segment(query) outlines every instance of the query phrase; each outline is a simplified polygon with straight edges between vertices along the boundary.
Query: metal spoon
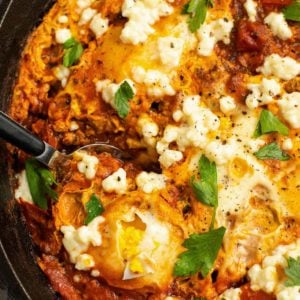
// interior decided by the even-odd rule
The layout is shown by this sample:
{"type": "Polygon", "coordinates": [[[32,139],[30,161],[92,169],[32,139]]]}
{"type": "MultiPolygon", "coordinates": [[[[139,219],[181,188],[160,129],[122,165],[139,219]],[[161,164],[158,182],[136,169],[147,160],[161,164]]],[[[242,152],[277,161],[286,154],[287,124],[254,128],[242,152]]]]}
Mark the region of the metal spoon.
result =
{"type": "Polygon", "coordinates": [[[115,157],[121,160],[127,160],[131,158],[129,154],[123,151],[118,148],[107,143],[100,143],[90,144],[82,147],[78,149],[70,154],[65,154],[57,150],[51,146],[34,135],[29,131],[13,120],[7,115],[0,110],[0,137],[4,139],[7,142],[19,148],[29,154],[33,155],[38,161],[52,169],[56,169],[62,162],[68,159],[72,158],[73,153],[82,150],[90,152],[90,151],[98,153],[106,152],[111,154],[115,157]]]}

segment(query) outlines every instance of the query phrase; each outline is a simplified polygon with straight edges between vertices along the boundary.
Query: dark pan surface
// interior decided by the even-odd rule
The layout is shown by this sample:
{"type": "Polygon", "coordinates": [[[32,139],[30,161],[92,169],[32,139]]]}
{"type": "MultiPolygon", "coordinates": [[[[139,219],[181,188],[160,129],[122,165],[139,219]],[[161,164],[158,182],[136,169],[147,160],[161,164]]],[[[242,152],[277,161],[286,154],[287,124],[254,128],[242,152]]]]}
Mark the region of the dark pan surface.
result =
{"type": "MultiPolygon", "coordinates": [[[[17,206],[13,205],[12,196],[12,189],[8,174],[8,166],[6,150],[4,143],[0,140],[0,274],[0,300],[12,299],[21,300],[25,299],[42,300],[55,299],[55,295],[49,287],[46,279],[36,264],[33,257],[34,254],[20,211],[17,206]]],[[[18,67],[18,61],[27,36],[38,23],[43,15],[49,8],[54,0],[0,0],[0,110],[7,111],[11,92],[18,67]]]]}

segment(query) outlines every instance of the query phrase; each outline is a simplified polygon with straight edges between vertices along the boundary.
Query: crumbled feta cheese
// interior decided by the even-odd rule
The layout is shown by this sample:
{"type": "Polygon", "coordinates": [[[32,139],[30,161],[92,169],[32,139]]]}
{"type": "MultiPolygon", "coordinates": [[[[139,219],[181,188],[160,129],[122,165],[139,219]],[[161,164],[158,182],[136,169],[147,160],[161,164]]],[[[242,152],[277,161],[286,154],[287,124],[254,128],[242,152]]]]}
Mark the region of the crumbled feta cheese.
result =
{"type": "Polygon", "coordinates": [[[136,178],[136,183],[138,187],[146,193],[151,193],[156,190],[159,190],[165,188],[166,184],[165,182],[166,178],[163,174],[157,174],[153,172],[149,172],[149,173],[142,171],[136,178]]]}
{"type": "Polygon", "coordinates": [[[90,22],[95,15],[97,14],[97,10],[93,9],[88,7],[89,8],[84,9],[81,15],[81,17],[78,24],[79,26],[84,25],[90,22]]]}
{"type": "Polygon", "coordinates": [[[224,146],[221,141],[217,140],[211,142],[206,146],[205,151],[206,154],[209,159],[212,160],[218,165],[226,164],[232,158],[237,155],[237,147],[236,143],[232,140],[229,140],[224,146]]]}
{"type": "Polygon", "coordinates": [[[31,203],[33,203],[33,200],[30,191],[26,175],[26,171],[24,169],[22,172],[16,175],[16,179],[18,180],[18,187],[15,191],[15,199],[17,200],[21,199],[24,201],[31,203]]]}
{"type": "Polygon", "coordinates": [[[285,19],[283,13],[278,13],[272,12],[264,19],[264,23],[268,25],[270,27],[273,34],[273,35],[278,36],[280,39],[284,40],[288,39],[292,37],[292,32],[288,25],[288,24],[285,19]]]}
{"type": "Polygon", "coordinates": [[[99,270],[95,270],[95,269],[91,271],[91,276],[94,277],[99,277],[101,273],[100,272],[99,270]]]}
{"type": "Polygon", "coordinates": [[[217,42],[222,41],[226,44],[230,44],[230,34],[233,27],[233,21],[229,20],[225,18],[222,18],[214,21],[208,24],[202,25],[198,31],[198,37],[200,41],[198,48],[198,54],[204,56],[209,56],[213,53],[213,49],[217,42]]]}
{"type": "Polygon", "coordinates": [[[183,154],[179,151],[166,149],[161,155],[160,154],[159,161],[163,167],[168,168],[178,161],[182,160],[183,156],[183,154]]]}
{"type": "Polygon", "coordinates": [[[251,22],[255,22],[256,21],[257,13],[257,3],[255,1],[251,0],[246,0],[245,4],[244,2],[244,7],[248,15],[249,19],[251,22]]]}
{"type": "Polygon", "coordinates": [[[223,113],[227,115],[230,115],[236,108],[235,100],[230,96],[225,96],[220,99],[220,108],[223,113]]]}
{"type": "Polygon", "coordinates": [[[108,29],[109,20],[106,18],[102,18],[101,14],[99,13],[100,14],[96,14],[92,19],[89,25],[89,27],[93,33],[94,33],[97,38],[101,37],[108,29]]]}
{"type": "Polygon", "coordinates": [[[174,112],[172,116],[174,121],[177,122],[178,122],[182,119],[183,115],[182,111],[180,110],[178,110],[174,112]]]}
{"type": "Polygon", "coordinates": [[[62,29],[57,29],[55,32],[55,34],[56,42],[60,44],[64,44],[66,41],[72,37],[71,31],[68,29],[64,28],[62,29]]]}
{"type": "Polygon", "coordinates": [[[268,104],[272,102],[274,97],[280,94],[281,88],[280,84],[275,80],[273,79],[268,80],[270,79],[263,78],[261,84],[248,84],[248,88],[252,92],[247,96],[246,101],[246,105],[251,109],[255,109],[256,107],[268,104]]]}
{"type": "Polygon", "coordinates": [[[162,139],[157,142],[156,149],[160,156],[159,160],[162,165],[167,168],[177,161],[181,160],[183,156],[182,152],[187,148],[193,146],[203,148],[207,145],[207,134],[211,131],[217,130],[220,125],[220,121],[218,117],[207,108],[200,106],[200,96],[196,95],[194,96],[186,96],[183,101],[182,108],[182,113],[181,120],[183,124],[180,126],[176,126],[170,125],[166,126],[162,139]],[[174,142],[177,144],[179,151],[173,150],[169,150],[169,144],[174,142]]]}
{"type": "Polygon", "coordinates": [[[152,147],[155,146],[156,140],[156,138],[155,138],[158,134],[159,133],[159,129],[158,125],[154,122],[148,117],[144,116],[141,116],[138,121],[137,124],[141,134],[142,134],[143,138],[147,145],[152,146],[152,147]]]}
{"type": "Polygon", "coordinates": [[[115,103],[115,95],[121,85],[126,81],[131,87],[135,95],[136,91],[135,86],[133,82],[129,79],[126,79],[124,80],[120,83],[119,84],[113,83],[109,80],[107,79],[105,80],[97,81],[95,85],[96,85],[96,91],[98,92],[102,92],[102,97],[105,102],[109,104],[114,108],[116,108],[115,103]]]}
{"type": "Polygon", "coordinates": [[[111,193],[114,192],[118,194],[123,194],[125,193],[127,189],[126,172],[123,168],[119,168],[118,170],[111,175],[106,178],[102,181],[102,186],[105,192],[111,193]]]}
{"type": "Polygon", "coordinates": [[[71,121],[70,124],[70,131],[75,131],[79,129],[79,126],[77,122],[75,121],[71,121]]]}
{"type": "Polygon", "coordinates": [[[292,287],[287,287],[283,284],[286,280],[286,276],[282,275],[284,274],[283,269],[287,267],[287,258],[290,257],[296,258],[300,256],[300,240],[298,239],[297,241],[291,244],[287,245],[281,245],[274,249],[272,255],[265,257],[262,262],[262,266],[256,264],[249,269],[248,274],[250,281],[250,285],[251,289],[255,291],[262,290],[268,293],[273,293],[276,295],[276,299],[287,300],[296,300],[300,299],[300,294],[299,287],[295,287],[296,289],[292,287]]]}
{"type": "Polygon", "coordinates": [[[62,24],[64,24],[68,23],[68,17],[66,15],[62,15],[58,17],[58,22],[62,24]]]}
{"type": "Polygon", "coordinates": [[[63,87],[65,87],[67,83],[70,73],[70,69],[62,65],[60,65],[54,69],[54,74],[57,79],[61,81],[62,88],[63,87]]]}
{"type": "Polygon", "coordinates": [[[122,42],[126,43],[130,43],[134,45],[145,42],[150,34],[155,33],[152,25],[156,22],[162,17],[170,15],[173,11],[173,8],[166,1],[162,0],[124,0],[122,8],[122,16],[128,18],[128,20],[123,29],[121,34],[121,38],[122,42]]]}
{"type": "Polygon", "coordinates": [[[286,138],[283,142],[282,145],[282,149],[288,151],[288,150],[292,150],[293,146],[293,143],[291,139],[290,138],[286,138]]]}
{"type": "Polygon", "coordinates": [[[101,215],[95,218],[87,225],[82,226],[76,229],[72,225],[66,226],[62,226],[60,229],[64,236],[62,242],[64,246],[70,257],[70,261],[75,264],[79,270],[86,270],[94,266],[93,262],[93,258],[85,255],[84,254],[88,249],[90,245],[97,246],[101,246],[102,242],[101,234],[99,231],[99,225],[104,222],[104,219],[101,215]]]}
{"type": "Polygon", "coordinates": [[[180,38],[170,37],[164,37],[158,39],[159,56],[162,63],[170,68],[170,69],[179,66],[182,52],[183,50],[184,44],[184,40],[180,38]]]}
{"type": "Polygon", "coordinates": [[[264,74],[262,75],[268,76],[273,75],[281,79],[285,80],[289,80],[295,77],[299,74],[300,74],[300,64],[296,61],[290,57],[282,57],[277,54],[272,54],[270,55],[265,58],[263,66],[257,68],[257,72],[260,72],[264,74]]]}
{"type": "Polygon", "coordinates": [[[296,129],[300,128],[300,92],[295,92],[288,94],[284,94],[282,98],[278,102],[279,107],[284,118],[290,125],[292,128],[296,129]]]}
{"type": "Polygon", "coordinates": [[[272,266],[270,266],[263,268],[260,265],[256,264],[248,271],[248,275],[250,279],[251,285],[251,289],[255,291],[262,290],[266,292],[267,293],[272,293],[274,290],[278,281],[278,277],[276,269],[276,267],[272,266]]]}
{"type": "Polygon", "coordinates": [[[89,5],[90,7],[93,1],[91,0],[77,0],[77,3],[76,3],[79,10],[80,11],[82,11],[84,9],[89,7],[89,5]]]}
{"type": "Polygon", "coordinates": [[[223,299],[226,300],[240,300],[241,292],[242,292],[240,288],[231,288],[229,289],[228,289],[220,295],[218,299],[223,300],[223,299]]]}
{"type": "Polygon", "coordinates": [[[74,154],[75,156],[76,157],[80,159],[81,160],[77,163],[77,167],[79,172],[84,174],[86,178],[90,180],[94,178],[96,174],[97,168],[99,161],[97,157],[88,154],[83,151],[79,151],[74,154]]]}
{"type": "Polygon", "coordinates": [[[175,95],[175,91],[171,85],[169,76],[159,71],[155,70],[145,70],[141,67],[135,67],[132,69],[133,79],[138,83],[142,83],[146,85],[147,89],[147,94],[154,97],[158,98],[167,95],[171,96],[175,95]]]}
{"type": "Polygon", "coordinates": [[[76,262],[75,267],[77,270],[82,270],[86,271],[90,269],[95,266],[95,262],[92,256],[88,254],[80,254],[77,258],[76,262]]]}

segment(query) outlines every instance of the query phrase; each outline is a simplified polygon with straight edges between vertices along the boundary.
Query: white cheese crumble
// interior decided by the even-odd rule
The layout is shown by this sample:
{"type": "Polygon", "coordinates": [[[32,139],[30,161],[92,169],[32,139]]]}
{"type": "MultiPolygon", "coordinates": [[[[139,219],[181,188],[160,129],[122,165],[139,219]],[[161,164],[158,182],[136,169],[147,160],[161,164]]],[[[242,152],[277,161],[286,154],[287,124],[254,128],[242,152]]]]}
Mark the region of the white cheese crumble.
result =
{"type": "Polygon", "coordinates": [[[16,179],[18,180],[18,187],[15,191],[15,199],[17,200],[22,199],[22,200],[33,204],[33,200],[30,192],[25,170],[22,171],[22,172],[16,175],[16,179]]]}
{"type": "Polygon", "coordinates": [[[148,117],[146,116],[141,116],[138,120],[137,124],[140,132],[143,137],[144,140],[147,145],[154,147],[156,143],[156,136],[157,136],[159,132],[159,128],[157,124],[148,117]]]}
{"type": "Polygon", "coordinates": [[[115,109],[116,109],[115,102],[115,95],[121,85],[126,81],[130,86],[135,94],[136,92],[135,86],[133,82],[129,79],[126,79],[124,80],[120,83],[119,84],[113,83],[109,80],[107,79],[105,80],[101,80],[96,82],[96,91],[98,92],[102,92],[102,98],[105,102],[109,104],[115,109]]]}
{"type": "Polygon", "coordinates": [[[257,13],[257,3],[255,1],[251,0],[246,0],[245,4],[244,2],[244,7],[248,15],[248,17],[251,22],[255,22],[256,21],[257,13]]]}
{"type": "Polygon", "coordinates": [[[288,94],[284,94],[282,98],[278,102],[279,107],[284,118],[289,124],[292,128],[296,129],[300,128],[300,92],[295,92],[288,94]]]}
{"type": "Polygon", "coordinates": [[[252,92],[247,96],[246,100],[246,104],[250,109],[254,109],[260,106],[268,104],[272,102],[274,97],[280,94],[281,88],[280,84],[275,80],[273,79],[269,79],[263,78],[261,83],[259,84],[248,84],[248,89],[252,92]]]}
{"type": "Polygon", "coordinates": [[[90,7],[93,1],[94,0],[77,0],[77,2],[76,2],[79,12],[80,12],[86,8],[90,7]]]}
{"type": "Polygon", "coordinates": [[[142,171],[144,172],[139,173],[137,177],[136,178],[136,183],[138,187],[146,193],[152,193],[153,191],[160,190],[164,188],[165,188],[166,184],[165,182],[166,178],[163,174],[158,174],[153,172],[149,172],[149,173],[142,171]]]}
{"type": "Polygon", "coordinates": [[[264,19],[264,23],[268,25],[270,27],[273,34],[283,40],[284,40],[288,39],[292,37],[292,32],[288,25],[288,24],[285,19],[283,13],[278,13],[272,12],[264,19]]]}
{"type": "Polygon", "coordinates": [[[218,299],[223,300],[240,300],[241,292],[242,292],[240,288],[231,288],[229,289],[228,289],[219,296],[218,299]]]}
{"type": "Polygon", "coordinates": [[[194,96],[186,96],[183,100],[182,111],[182,115],[180,119],[182,123],[180,126],[176,126],[170,125],[166,126],[162,139],[157,142],[156,149],[160,156],[159,161],[166,169],[174,163],[184,158],[182,152],[189,147],[195,147],[204,148],[207,143],[207,134],[211,131],[217,130],[220,125],[220,121],[218,117],[207,108],[200,106],[200,96],[196,95],[194,96]],[[179,151],[169,149],[169,144],[176,142],[179,151]]]}
{"type": "Polygon", "coordinates": [[[89,8],[84,9],[82,13],[79,21],[78,24],[80,26],[84,25],[90,22],[95,15],[97,14],[97,10],[93,9],[88,7],[89,8]]]}
{"type": "Polygon", "coordinates": [[[109,20],[106,18],[102,18],[101,14],[99,13],[100,14],[96,14],[92,19],[89,25],[89,27],[96,37],[97,38],[101,37],[108,29],[109,20]]]}
{"type": "Polygon", "coordinates": [[[220,110],[226,115],[230,115],[236,108],[235,99],[230,96],[225,96],[220,99],[220,110]]]}
{"type": "Polygon", "coordinates": [[[210,56],[212,53],[215,46],[217,42],[221,41],[225,44],[230,44],[230,34],[233,27],[233,21],[229,20],[225,18],[222,18],[211,22],[210,24],[205,24],[201,26],[197,33],[200,40],[198,47],[198,54],[204,56],[210,56]]]}
{"type": "Polygon", "coordinates": [[[273,75],[281,79],[285,80],[289,80],[295,77],[300,74],[300,64],[296,61],[290,57],[282,57],[277,54],[272,54],[270,55],[265,58],[263,66],[257,68],[257,72],[261,72],[263,75],[268,76],[273,75]]]}
{"type": "Polygon", "coordinates": [[[76,157],[80,159],[80,160],[77,164],[78,171],[83,174],[84,174],[86,178],[90,180],[94,178],[95,177],[99,161],[97,157],[95,156],[90,155],[83,151],[79,151],[74,154],[75,156],[76,157]]]}
{"type": "Polygon", "coordinates": [[[95,246],[101,246],[102,242],[102,238],[99,229],[99,225],[105,220],[101,215],[95,218],[87,225],[82,226],[76,229],[71,225],[67,226],[63,226],[59,229],[64,235],[62,242],[64,246],[70,257],[70,261],[75,264],[75,268],[79,270],[87,270],[95,265],[93,257],[85,253],[88,249],[90,245],[95,246]]]}
{"type": "Polygon", "coordinates": [[[118,170],[111,175],[106,178],[102,181],[102,188],[103,188],[105,192],[111,193],[114,192],[118,194],[123,194],[125,193],[127,189],[126,172],[123,168],[119,168],[118,170]]]}
{"type": "Polygon", "coordinates": [[[58,22],[62,24],[64,24],[68,23],[68,17],[66,15],[62,15],[58,17],[58,22]]]}
{"type": "Polygon", "coordinates": [[[274,249],[272,255],[268,256],[264,258],[261,265],[256,264],[249,269],[248,274],[250,281],[250,285],[251,289],[255,291],[262,290],[268,293],[274,293],[277,299],[286,300],[296,300],[300,298],[300,293],[299,286],[295,289],[292,287],[287,287],[283,284],[287,278],[284,274],[283,270],[287,265],[287,257],[297,258],[300,254],[300,240],[298,239],[297,241],[291,244],[287,245],[281,245],[274,249]]]}
{"type": "Polygon", "coordinates": [[[54,69],[54,74],[57,79],[61,81],[62,88],[63,87],[65,87],[67,83],[70,73],[70,69],[62,65],[60,65],[54,69]]]}
{"type": "Polygon", "coordinates": [[[147,88],[147,94],[154,97],[158,98],[167,95],[171,96],[175,95],[175,91],[171,85],[169,76],[157,70],[147,70],[147,72],[144,68],[140,67],[135,67],[132,69],[133,79],[138,83],[145,84],[147,88]]]}
{"type": "Polygon", "coordinates": [[[184,39],[173,37],[164,37],[158,39],[158,44],[159,54],[161,62],[169,68],[173,68],[179,66],[181,57],[183,51],[184,45],[184,39]]]}
{"type": "Polygon", "coordinates": [[[79,129],[79,126],[77,122],[75,121],[71,121],[70,124],[70,131],[75,131],[79,129]]]}
{"type": "Polygon", "coordinates": [[[123,29],[120,37],[122,42],[131,44],[136,45],[145,42],[150,34],[155,33],[152,25],[156,22],[162,17],[170,15],[173,11],[173,7],[169,5],[166,1],[162,0],[124,0],[122,8],[122,16],[128,18],[128,20],[123,29]]]}
{"type": "Polygon", "coordinates": [[[292,150],[293,146],[293,144],[292,139],[288,138],[287,138],[283,141],[282,145],[282,149],[288,151],[288,150],[292,150]]]}
{"type": "Polygon", "coordinates": [[[68,29],[64,28],[62,29],[57,29],[55,32],[55,36],[56,42],[60,44],[64,44],[66,41],[72,37],[71,31],[68,29]]]}

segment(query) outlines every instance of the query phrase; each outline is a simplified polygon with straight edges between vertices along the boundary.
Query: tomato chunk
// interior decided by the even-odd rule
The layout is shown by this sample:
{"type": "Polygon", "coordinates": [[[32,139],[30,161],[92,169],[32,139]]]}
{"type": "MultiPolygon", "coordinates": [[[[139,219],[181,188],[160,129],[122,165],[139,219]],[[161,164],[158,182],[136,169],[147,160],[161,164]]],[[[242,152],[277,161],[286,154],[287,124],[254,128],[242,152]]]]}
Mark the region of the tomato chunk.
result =
{"type": "Polygon", "coordinates": [[[267,34],[267,30],[265,26],[265,25],[255,22],[245,21],[245,20],[240,22],[237,33],[237,49],[240,51],[258,51],[262,49],[268,37],[267,34]]]}

